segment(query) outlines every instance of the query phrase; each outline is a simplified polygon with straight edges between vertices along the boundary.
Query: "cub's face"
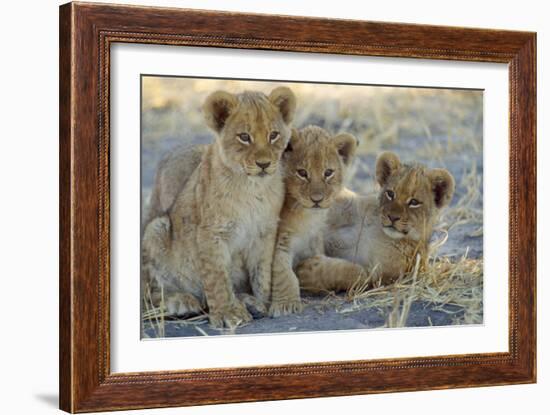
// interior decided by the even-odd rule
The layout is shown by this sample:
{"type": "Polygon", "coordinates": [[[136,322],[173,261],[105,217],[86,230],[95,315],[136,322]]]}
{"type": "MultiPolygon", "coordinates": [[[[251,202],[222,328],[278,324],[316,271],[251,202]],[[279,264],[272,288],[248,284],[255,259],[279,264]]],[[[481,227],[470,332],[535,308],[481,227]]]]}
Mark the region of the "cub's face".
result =
{"type": "Polygon", "coordinates": [[[454,179],[446,169],[429,169],[419,165],[412,165],[402,164],[397,156],[390,152],[384,152],[378,158],[376,164],[376,174],[377,180],[381,187],[379,198],[380,208],[380,220],[385,234],[394,239],[408,238],[416,241],[428,239],[431,235],[433,225],[437,219],[441,208],[449,204],[453,196],[455,184],[454,179]]]}
{"type": "Polygon", "coordinates": [[[293,130],[290,142],[284,156],[285,164],[285,183],[287,194],[303,207],[314,209],[326,209],[330,207],[335,197],[342,188],[346,170],[352,161],[358,141],[351,134],[341,134],[333,136],[321,128],[311,126],[298,130],[293,130]]]}
{"type": "Polygon", "coordinates": [[[273,90],[269,96],[256,92],[246,92],[236,95],[221,91],[216,92],[209,96],[203,106],[203,110],[207,124],[217,132],[223,163],[236,172],[241,172],[252,177],[262,177],[274,174],[278,169],[281,156],[288,143],[291,131],[289,125],[293,118],[296,104],[295,96],[289,88],[280,87],[273,90]]]}

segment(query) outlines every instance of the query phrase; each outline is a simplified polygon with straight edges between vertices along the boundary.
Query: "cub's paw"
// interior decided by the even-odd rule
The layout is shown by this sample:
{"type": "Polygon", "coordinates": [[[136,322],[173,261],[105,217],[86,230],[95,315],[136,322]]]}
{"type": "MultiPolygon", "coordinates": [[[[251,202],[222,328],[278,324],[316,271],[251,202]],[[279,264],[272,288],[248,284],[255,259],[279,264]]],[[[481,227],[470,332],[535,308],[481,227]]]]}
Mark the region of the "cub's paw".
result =
{"type": "Polygon", "coordinates": [[[264,317],[267,315],[267,308],[265,304],[259,299],[252,295],[244,293],[238,294],[239,300],[243,303],[250,314],[256,319],[264,317]]]}
{"type": "Polygon", "coordinates": [[[301,313],[303,310],[303,306],[302,301],[298,298],[299,299],[294,299],[282,301],[276,301],[272,302],[269,311],[269,315],[272,317],[278,317],[295,313],[301,313]]]}
{"type": "Polygon", "coordinates": [[[164,215],[156,218],[147,225],[144,231],[142,250],[146,257],[150,258],[153,262],[157,262],[159,259],[164,257],[169,248],[171,229],[171,223],[168,216],[164,215]]]}
{"type": "Polygon", "coordinates": [[[152,222],[151,220],[150,225],[152,229],[152,230],[158,233],[163,235],[170,231],[171,225],[169,217],[166,215],[155,218],[152,222]]]}
{"type": "Polygon", "coordinates": [[[212,310],[209,313],[209,321],[211,326],[215,328],[235,328],[251,321],[252,317],[244,305],[240,302],[235,301],[235,302],[229,305],[212,310]]]}
{"type": "Polygon", "coordinates": [[[203,310],[200,303],[198,299],[192,295],[188,293],[176,293],[168,296],[165,300],[165,305],[168,315],[172,316],[183,317],[187,317],[193,315],[200,314],[203,310]]]}

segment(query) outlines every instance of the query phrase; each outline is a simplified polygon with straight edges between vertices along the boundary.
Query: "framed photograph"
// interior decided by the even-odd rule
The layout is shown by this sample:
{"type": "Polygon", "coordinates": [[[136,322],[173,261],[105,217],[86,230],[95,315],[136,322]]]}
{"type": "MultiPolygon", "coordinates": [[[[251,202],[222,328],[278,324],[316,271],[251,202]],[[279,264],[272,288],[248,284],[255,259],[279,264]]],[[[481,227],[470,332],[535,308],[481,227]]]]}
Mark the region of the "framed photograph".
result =
{"type": "Polygon", "coordinates": [[[68,413],[528,383],[536,382],[536,33],[100,4],[69,3],[60,7],[60,407],[68,413]]]}

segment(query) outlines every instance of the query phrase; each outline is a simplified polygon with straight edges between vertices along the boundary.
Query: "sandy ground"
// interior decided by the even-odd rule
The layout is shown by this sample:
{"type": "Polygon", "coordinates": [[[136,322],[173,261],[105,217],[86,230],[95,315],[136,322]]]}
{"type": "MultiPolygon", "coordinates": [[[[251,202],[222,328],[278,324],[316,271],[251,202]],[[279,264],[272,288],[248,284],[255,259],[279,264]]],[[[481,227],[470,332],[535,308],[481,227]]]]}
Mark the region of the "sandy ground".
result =
{"type": "MultiPolygon", "coordinates": [[[[251,323],[233,330],[223,329],[213,329],[208,324],[206,318],[188,321],[184,320],[168,320],[164,322],[165,337],[180,337],[212,335],[255,334],[339,330],[385,328],[388,310],[374,308],[355,310],[353,303],[347,302],[339,295],[329,301],[309,296],[304,297],[305,308],[301,314],[296,314],[274,318],[267,317],[256,319],[251,323]]],[[[423,327],[452,325],[456,319],[460,319],[463,310],[458,306],[447,305],[439,307],[436,305],[416,300],[412,305],[405,327],[423,327]]],[[[158,337],[155,326],[150,324],[146,324],[144,337],[158,337]]]]}

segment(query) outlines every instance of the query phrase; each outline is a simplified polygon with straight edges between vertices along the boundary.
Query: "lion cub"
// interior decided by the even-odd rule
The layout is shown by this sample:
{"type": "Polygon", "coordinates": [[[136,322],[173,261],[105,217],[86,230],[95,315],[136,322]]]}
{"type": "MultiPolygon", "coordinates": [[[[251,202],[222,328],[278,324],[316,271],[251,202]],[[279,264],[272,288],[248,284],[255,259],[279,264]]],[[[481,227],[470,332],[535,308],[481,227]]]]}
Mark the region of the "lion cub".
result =
{"type": "Polygon", "coordinates": [[[290,143],[284,157],[286,197],[281,212],[276,247],[273,261],[271,317],[277,316],[301,311],[300,287],[308,291],[347,290],[362,274],[362,268],[355,264],[339,259],[324,256],[323,235],[329,208],[342,188],[345,174],[353,158],[357,144],[355,137],[346,133],[332,136],[320,127],[309,126],[300,130],[293,130],[290,143]],[[310,274],[304,275],[293,272],[300,262],[311,257],[322,266],[330,266],[333,272],[329,279],[310,274]]]}
{"type": "MultiPolygon", "coordinates": [[[[254,91],[235,95],[221,91],[214,93],[207,98],[203,106],[206,122],[217,134],[217,141],[199,150],[196,155],[200,160],[194,170],[174,167],[174,172],[180,171],[185,176],[181,190],[178,183],[158,183],[171,191],[156,190],[160,196],[167,195],[167,199],[152,208],[162,216],[150,215],[143,236],[143,261],[154,291],[163,290],[166,306],[169,313],[178,315],[199,312],[207,307],[211,325],[218,327],[233,327],[252,318],[242,301],[236,294],[251,292],[256,300],[263,304],[269,302],[271,286],[271,267],[279,214],[284,198],[284,184],[279,161],[291,135],[290,124],[295,112],[295,96],[289,88],[281,87],[273,90],[269,96],[254,91]]],[[[179,181],[178,177],[168,174],[165,179],[179,181]]]]}
{"type": "MultiPolygon", "coordinates": [[[[328,229],[325,239],[325,247],[329,255],[349,260],[362,265],[371,273],[373,278],[378,279],[383,283],[389,283],[404,273],[409,272],[414,265],[416,256],[420,254],[423,266],[427,258],[429,241],[442,208],[449,204],[454,193],[455,183],[453,176],[446,170],[438,168],[430,169],[418,164],[403,164],[393,152],[386,152],[379,155],[376,162],[376,178],[381,188],[378,195],[360,196],[348,190],[342,192],[329,212],[328,229]]],[[[314,274],[320,271],[312,264],[304,264],[308,273],[314,274]]]]}

